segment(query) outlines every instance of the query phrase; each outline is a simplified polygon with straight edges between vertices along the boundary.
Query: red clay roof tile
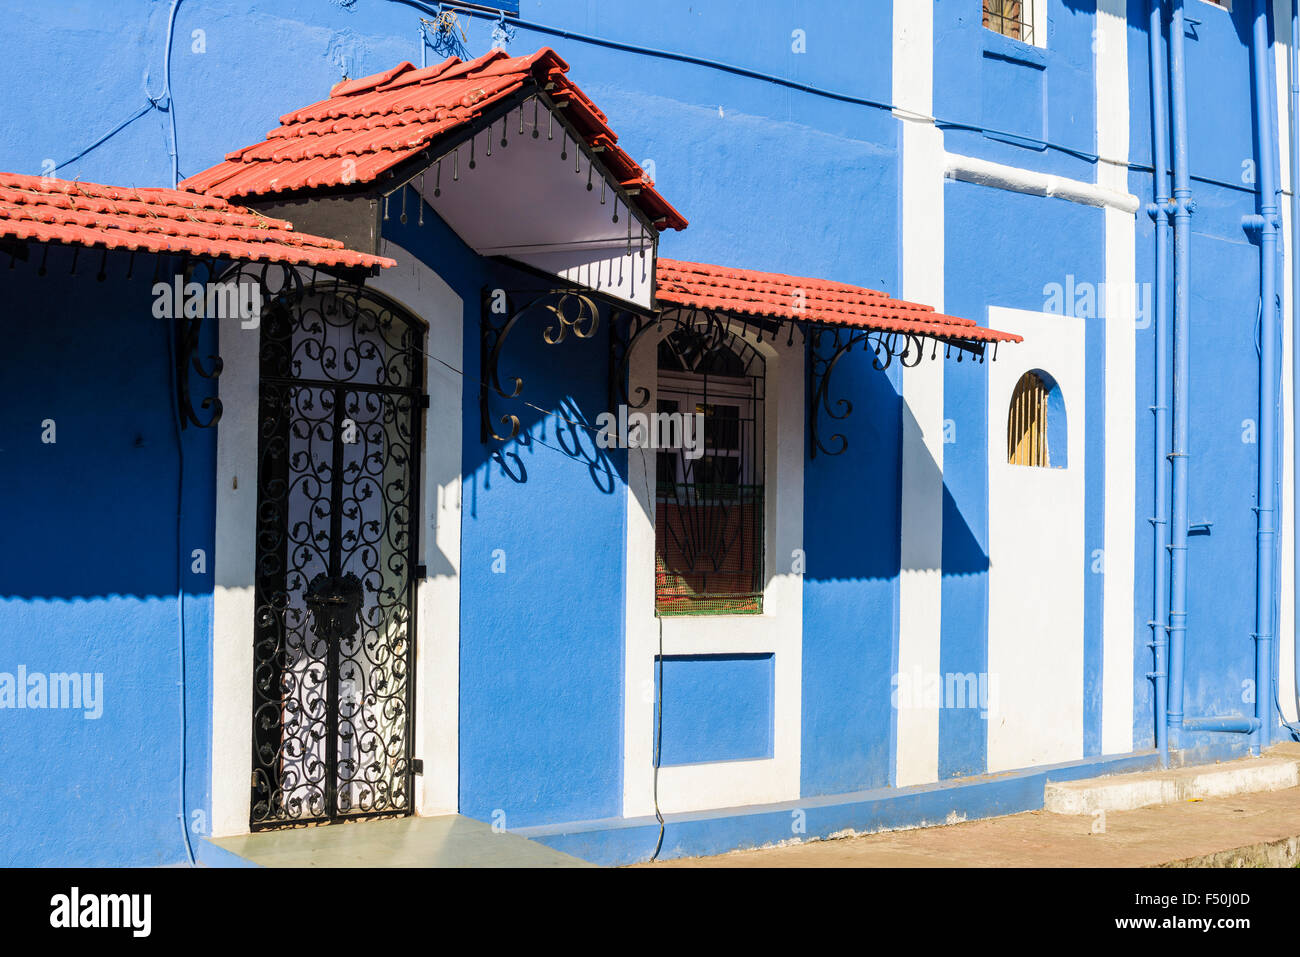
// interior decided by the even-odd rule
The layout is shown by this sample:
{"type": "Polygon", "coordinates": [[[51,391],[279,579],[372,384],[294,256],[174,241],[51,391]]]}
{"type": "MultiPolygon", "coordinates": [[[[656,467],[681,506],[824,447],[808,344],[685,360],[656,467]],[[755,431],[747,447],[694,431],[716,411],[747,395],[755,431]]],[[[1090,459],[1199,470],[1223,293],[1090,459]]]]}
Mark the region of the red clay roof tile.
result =
{"type": "Polygon", "coordinates": [[[974,321],[940,314],[929,306],[891,298],[883,292],[830,281],[668,259],[658,257],[656,298],[661,305],[708,309],[739,314],[929,336],[933,338],[969,340],[982,342],[1021,341],[1023,337],[978,326],[974,321]]]}
{"type": "Polygon", "coordinates": [[[499,48],[468,62],[453,57],[437,65],[417,69],[407,61],[381,73],[336,84],[327,99],[285,114],[263,142],[227,154],[225,161],[184,181],[182,187],[225,198],[263,196],[275,193],[369,182],[429,146],[435,139],[480,117],[488,108],[534,83],[558,102],[568,101],[565,115],[589,144],[605,147],[600,159],[619,183],[641,190],[633,200],[659,229],[685,229],[687,222],[655,189],[641,167],[620,148],[603,112],[566,76],[568,64],[548,47],[527,56],[512,57],[499,48]]]}
{"type": "Polygon", "coordinates": [[[394,260],[352,251],[336,240],[296,232],[291,223],[267,217],[221,199],[192,192],[159,188],[127,188],[0,172],[0,237],[102,248],[190,254],[242,261],[370,268],[396,265],[394,260]]]}

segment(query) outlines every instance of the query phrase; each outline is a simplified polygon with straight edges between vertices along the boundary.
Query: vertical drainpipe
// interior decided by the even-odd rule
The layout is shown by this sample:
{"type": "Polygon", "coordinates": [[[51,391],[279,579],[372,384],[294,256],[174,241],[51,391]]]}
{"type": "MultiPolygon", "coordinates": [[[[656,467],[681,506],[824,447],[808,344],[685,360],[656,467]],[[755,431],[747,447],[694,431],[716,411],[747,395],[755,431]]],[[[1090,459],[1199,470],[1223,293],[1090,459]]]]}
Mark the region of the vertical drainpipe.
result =
{"type": "MultiPolygon", "coordinates": [[[[1297,129],[1297,120],[1300,116],[1300,63],[1297,58],[1300,47],[1300,0],[1292,0],[1290,83],[1289,111],[1292,261],[1292,376],[1293,480],[1300,488],[1300,442],[1296,441],[1297,426],[1300,422],[1300,357],[1300,331],[1295,319],[1300,313],[1300,249],[1300,181],[1300,133],[1297,129]]],[[[1293,596],[1300,595],[1300,533],[1300,523],[1295,522],[1300,510],[1293,505],[1293,596]]],[[[1300,628],[1294,627],[1300,618],[1293,603],[1293,627],[1295,695],[1298,711],[1300,715],[1300,628]]]]}
{"type": "Polygon", "coordinates": [[[1252,30],[1252,56],[1256,109],[1256,143],[1259,169],[1258,182],[1260,213],[1258,224],[1261,232],[1260,295],[1259,426],[1257,440],[1258,456],[1255,711],[1259,726],[1250,749],[1254,755],[1270,745],[1270,710],[1273,698],[1272,677],[1273,601],[1275,532],[1275,480],[1277,428],[1275,378],[1277,319],[1277,229],[1279,224],[1275,92],[1276,75],[1272,63],[1267,5],[1270,0],[1254,0],[1252,30]]]}
{"type": "Polygon", "coordinates": [[[1185,652],[1187,581],[1187,537],[1189,525],[1187,497],[1188,465],[1188,411],[1190,271],[1188,259],[1192,203],[1188,159],[1184,0],[1174,0],[1169,32],[1171,87],[1172,91],[1174,248],[1174,305],[1173,436],[1170,456],[1172,479],[1171,493],[1169,647],[1168,731],[1172,747],[1178,747],[1178,735],[1183,723],[1183,687],[1185,652]]]}
{"type": "Polygon", "coordinates": [[[1154,178],[1153,191],[1154,204],[1148,210],[1154,221],[1156,246],[1155,281],[1155,376],[1153,461],[1155,478],[1153,528],[1153,601],[1151,646],[1153,650],[1155,697],[1154,716],[1156,744],[1163,766],[1168,766],[1168,704],[1169,525],[1168,520],[1169,458],[1169,419],[1168,396],[1169,366],[1169,298],[1168,294],[1170,222],[1168,112],[1168,102],[1165,83],[1166,53],[1163,28],[1164,0],[1148,0],[1149,22],[1149,46],[1154,178]]]}

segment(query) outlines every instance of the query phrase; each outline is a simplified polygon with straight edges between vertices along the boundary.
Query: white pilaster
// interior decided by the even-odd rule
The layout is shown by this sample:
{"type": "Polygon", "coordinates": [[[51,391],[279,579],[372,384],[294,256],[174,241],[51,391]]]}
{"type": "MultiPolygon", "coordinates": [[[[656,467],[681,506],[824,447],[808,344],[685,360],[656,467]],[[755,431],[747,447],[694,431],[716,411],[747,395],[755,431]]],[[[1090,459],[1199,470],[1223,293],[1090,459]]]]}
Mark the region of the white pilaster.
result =
{"type": "MultiPolygon", "coordinates": [[[[903,371],[903,412],[898,674],[939,674],[940,654],[943,469],[943,363],[926,361],[903,371]]],[[[901,297],[944,309],[944,141],[932,118],[933,51],[933,7],[932,3],[894,3],[893,98],[901,124],[901,297]]],[[[938,780],[939,709],[919,707],[915,700],[897,712],[895,783],[900,787],[938,780]]]]}
{"type": "MultiPolygon", "coordinates": [[[[1102,692],[1102,753],[1127,753],[1133,750],[1134,702],[1134,572],[1136,528],[1136,323],[1151,323],[1151,297],[1137,296],[1135,257],[1136,229],[1134,213],[1109,205],[1105,209],[1105,434],[1102,692]],[[1142,316],[1137,316],[1136,304],[1146,305],[1142,316]]],[[[1098,186],[1119,193],[1128,193],[1129,107],[1126,0],[1099,0],[1095,36],[1098,154],[1098,186]]]]}

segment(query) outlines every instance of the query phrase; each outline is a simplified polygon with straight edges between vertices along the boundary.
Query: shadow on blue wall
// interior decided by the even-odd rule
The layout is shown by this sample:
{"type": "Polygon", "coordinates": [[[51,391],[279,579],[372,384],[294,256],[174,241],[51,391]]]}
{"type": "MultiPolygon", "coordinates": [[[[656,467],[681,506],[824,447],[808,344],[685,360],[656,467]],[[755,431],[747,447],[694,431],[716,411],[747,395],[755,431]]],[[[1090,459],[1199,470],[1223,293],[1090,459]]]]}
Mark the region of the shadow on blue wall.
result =
{"type": "MultiPolygon", "coordinates": [[[[207,827],[214,432],[185,430],[186,492],[178,546],[177,467],[166,321],[152,317],[154,257],[91,253],[52,248],[48,256],[3,263],[0,280],[10,310],[6,347],[0,353],[4,399],[0,406],[0,497],[9,504],[0,568],[0,672],[102,675],[101,714],[74,709],[0,710],[0,833],[0,862],[7,864],[150,865],[178,862],[185,854],[177,819],[178,716],[178,563],[185,593],[188,774],[186,807],[193,810],[196,842],[207,827]]],[[[173,266],[164,262],[159,271],[170,278],[173,266]]],[[[202,352],[214,352],[210,334],[202,352]]]]}

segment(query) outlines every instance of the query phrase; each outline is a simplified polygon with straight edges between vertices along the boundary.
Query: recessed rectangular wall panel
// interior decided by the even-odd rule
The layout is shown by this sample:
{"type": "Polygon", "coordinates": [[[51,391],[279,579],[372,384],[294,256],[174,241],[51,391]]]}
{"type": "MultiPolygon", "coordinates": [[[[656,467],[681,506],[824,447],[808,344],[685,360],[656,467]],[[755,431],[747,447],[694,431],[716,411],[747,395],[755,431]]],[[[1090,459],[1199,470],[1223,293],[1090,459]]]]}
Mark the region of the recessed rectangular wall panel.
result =
{"type": "MultiPolygon", "coordinates": [[[[664,656],[662,676],[662,710],[663,714],[661,767],[710,762],[765,759],[773,757],[775,656],[771,654],[731,654],[713,655],[664,656]]],[[[656,728],[659,709],[659,676],[656,668],[656,728]]]]}

